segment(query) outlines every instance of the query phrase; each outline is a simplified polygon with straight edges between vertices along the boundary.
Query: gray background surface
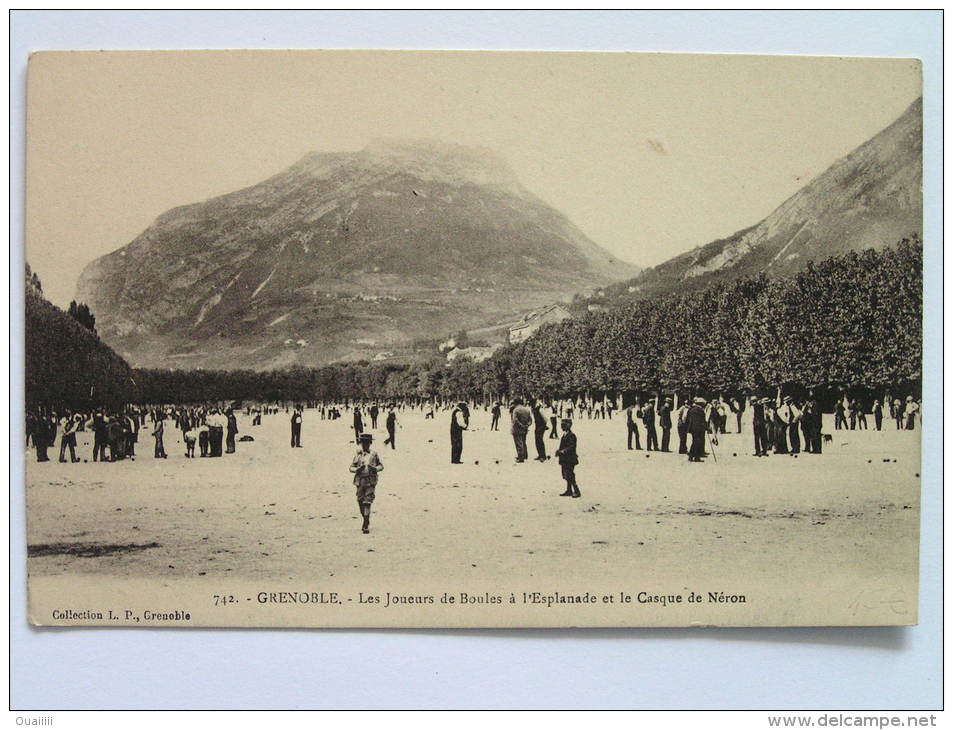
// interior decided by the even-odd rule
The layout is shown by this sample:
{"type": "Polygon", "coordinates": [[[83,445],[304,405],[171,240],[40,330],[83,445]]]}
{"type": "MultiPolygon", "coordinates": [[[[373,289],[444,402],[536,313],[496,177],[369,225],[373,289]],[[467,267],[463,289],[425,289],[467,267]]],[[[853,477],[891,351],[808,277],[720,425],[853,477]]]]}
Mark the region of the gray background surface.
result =
{"type": "Polygon", "coordinates": [[[937,709],[942,703],[942,555],[942,228],[942,14],[932,11],[876,12],[297,12],[62,12],[18,11],[11,15],[11,641],[11,705],[13,709],[410,708],[937,709]],[[25,521],[23,484],[22,379],[23,166],[26,62],[29,52],[42,49],[257,48],[468,48],[725,52],[918,57],[924,62],[925,328],[925,360],[920,625],[910,628],[504,631],[372,631],[31,629],[26,620],[25,521]]]}

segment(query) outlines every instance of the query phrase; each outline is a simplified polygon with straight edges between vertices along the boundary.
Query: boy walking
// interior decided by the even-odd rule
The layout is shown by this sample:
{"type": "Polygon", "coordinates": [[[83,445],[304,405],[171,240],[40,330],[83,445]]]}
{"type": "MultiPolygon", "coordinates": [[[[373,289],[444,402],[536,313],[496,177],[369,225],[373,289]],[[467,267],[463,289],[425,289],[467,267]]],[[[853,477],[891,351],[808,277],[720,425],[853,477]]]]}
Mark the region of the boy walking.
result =
{"type": "Polygon", "coordinates": [[[353,458],[350,470],[354,475],[354,484],[356,488],[356,496],[360,511],[363,518],[362,532],[366,534],[370,532],[369,526],[370,522],[371,506],[375,497],[375,491],[378,480],[378,473],[383,470],[383,466],[377,453],[370,448],[373,438],[370,433],[362,433],[359,437],[360,448],[353,458]]]}

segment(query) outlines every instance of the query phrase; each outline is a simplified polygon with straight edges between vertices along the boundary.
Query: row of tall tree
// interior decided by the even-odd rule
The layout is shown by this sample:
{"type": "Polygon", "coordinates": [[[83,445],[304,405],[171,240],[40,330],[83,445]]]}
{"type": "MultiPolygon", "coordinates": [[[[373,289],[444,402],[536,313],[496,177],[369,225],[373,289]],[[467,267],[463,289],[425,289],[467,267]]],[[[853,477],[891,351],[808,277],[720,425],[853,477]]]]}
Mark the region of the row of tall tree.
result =
{"type": "Polygon", "coordinates": [[[879,252],[872,250],[835,257],[808,266],[794,277],[774,279],[761,275],[718,284],[689,295],[629,302],[610,311],[543,327],[530,340],[500,356],[509,360],[505,369],[507,390],[557,396],[588,391],[684,391],[712,393],[798,387],[848,390],[918,390],[921,374],[922,346],[922,244],[916,237],[879,252]]]}

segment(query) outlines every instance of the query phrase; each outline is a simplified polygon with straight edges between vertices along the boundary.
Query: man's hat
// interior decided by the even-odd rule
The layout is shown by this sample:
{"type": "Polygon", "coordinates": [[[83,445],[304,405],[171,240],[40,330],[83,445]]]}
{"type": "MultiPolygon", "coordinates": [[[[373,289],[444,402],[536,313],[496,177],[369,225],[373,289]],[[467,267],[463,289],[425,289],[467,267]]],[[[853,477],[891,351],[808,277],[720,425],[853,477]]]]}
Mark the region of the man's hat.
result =
{"type": "Polygon", "coordinates": [[[784,402],[790,402],[792,399],[790,395],[787,395],[783,397],[784,402]]]}
{"type": "Polygon", "coordinates": [[[704,398],[701,397],[697,397],[692,401],[696,404],[702,405],[706,404],[706,402],[704,398]]]}
{"type": "Polygon", "coordinates": [[[372,441],[373,439],[373,435],[369,433],[362,433],[359,437],[360,441],[372,441]]]}
{"type": "Polygon", "coordinates": [[[562,418],[561,420],[561,424],[564,425],[572,425],[573,422],[572,419],[566,418],[562,418]]]}

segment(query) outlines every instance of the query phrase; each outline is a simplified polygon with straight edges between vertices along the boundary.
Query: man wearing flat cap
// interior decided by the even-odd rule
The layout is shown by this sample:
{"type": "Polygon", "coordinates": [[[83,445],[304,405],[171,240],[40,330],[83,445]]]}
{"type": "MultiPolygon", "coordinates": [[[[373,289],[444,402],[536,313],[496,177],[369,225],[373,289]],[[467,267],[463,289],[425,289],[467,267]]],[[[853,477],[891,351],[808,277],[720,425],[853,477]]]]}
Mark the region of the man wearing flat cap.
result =
{"type": "Polygon", "coordinates": [[[369,533],[371,506],[375,497],[375,491],[378,480],[378,473],[383,470],[383,466],[376,451],[370,449],[374,437],[368,433],[361,433],[358,438],[360,447],[353,459],[349,470],[354,474],[353,482],[356,488],[356,496],[360,511],[363,518],[362,533],[369,533]]]}

